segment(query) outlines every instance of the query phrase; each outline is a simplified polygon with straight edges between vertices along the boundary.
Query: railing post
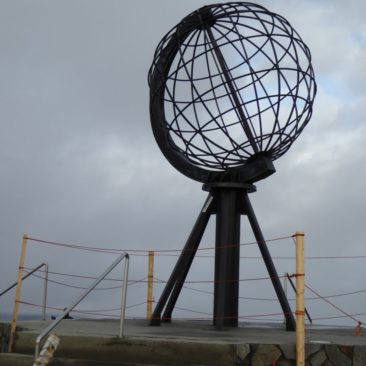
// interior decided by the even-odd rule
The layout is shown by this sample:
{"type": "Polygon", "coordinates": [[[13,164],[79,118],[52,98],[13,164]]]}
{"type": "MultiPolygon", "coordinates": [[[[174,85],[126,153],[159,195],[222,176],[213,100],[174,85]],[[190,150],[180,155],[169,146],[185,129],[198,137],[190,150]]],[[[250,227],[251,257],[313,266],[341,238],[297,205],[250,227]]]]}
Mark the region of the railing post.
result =
{"type": "Polygon", "coordinates": [[[21,291],[22,279],[25,261],[26,251],[28,236],[25,234],[22,239],[21,253],[19,258],[19,262],[18,273],[16,291],[14,303],[13,308],[13,312],[10,332],[10,336],[8,346],[8,352],[12,352],[12,348],[14,340],[14,337],[16,329],[17,318],[18,314],[21,291]]]}
{"type": "Polygon", "coordinates": [[[295,235],[296,241],[296,366],[305,366],[305,330],[304,317],[305,313],[304,298],[304,275],[305,277],[304,268],[304,233],[298,230],[295,235]]]}
{"type": "Polygon", "coordinates": [[[66,316],[68,314],[96,287],[124,258],[126,260],[125,264],[124,273],[124,279],[121,304],[121,319],[119,336],[123,337],[124,323],[125,310],[127,291],[128,277],[129,261],[129,257],[128,253],[123,253],[97,278],[95,280],[76,300],[64,310],[62,314],[58,317],[45,329],[39,335],[36,339],[35,354],[35,361],[39,355],[40,344],[43,338],[47,336],[66,316]]]}
{"type": "Polygon", "coordinates": [[[148,256],[148,275],[147,280],[148,278],[147,285],[147,297],[146,316],[147,320],[151,319],[152,314],[153,296],[153,282],[154,262],[154,251],[149,251],[148,256]]]}
{"type": "Polygon", "coordinates": [[[288,274],[289,273],[285,272],[283,280],[284,293],[285,293],[286,298],[288,298],[288,289],[287,291],[288,287],[287,284],[288,278],[288,274]]]}
{"type": "Polygon", "coordinates": [[[124,334],[124,326],[125,316],[126,304],[127,292],[128,280],[129,260],[129,256],[127,253],[125,256],[124,278],[124,279],[122,291],[121,306],[120,324],[119,337],[120,338],[122,338],[124,334]]]}
{"type": "MultiPolygon", "coordinates": [[[[285,296],[288,300],[288,292],[287,288],[288,274],[289,273],[285,272],[283,280],[283,287],[285,296]]],[[[286,315],[284,315],[284,322],[286,325],[286,315]]]]}
{"type": "Polygon", "coordinates": [[[45,268],[44,283],[43,301],[42,317],[44,321],[45,319],[46,321],[46,315],[47,301],[47,297],[48,279],[48,264],[44,263],[45,268]]]}

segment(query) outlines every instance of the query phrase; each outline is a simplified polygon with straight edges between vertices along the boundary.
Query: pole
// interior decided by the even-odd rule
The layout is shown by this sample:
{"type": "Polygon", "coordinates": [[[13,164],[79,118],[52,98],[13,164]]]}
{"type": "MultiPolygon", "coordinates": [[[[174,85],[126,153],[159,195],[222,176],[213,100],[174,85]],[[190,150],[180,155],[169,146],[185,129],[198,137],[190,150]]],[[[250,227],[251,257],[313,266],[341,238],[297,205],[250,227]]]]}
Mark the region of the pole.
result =
{"type": "Polygon", "coordinates": [[[295,235],[296,241],[296,366],[305,366],[305,335],[304,316],[305,312],[304,301],[304,239],[304,233],[298,230],[295,235]]]}
{"type": "Polygon", "coordinates": [[[238,327],[238,322],[239,277],[240,239],[240,220],[241,216],[240,209],[240,201],[239,196],[243,193],[239,189],[227,187],[219,187],[215,191],[217,201],[216,222],[215,264],[214,304],[214,324],[218,330],[224,327],[238,327]]]}
{"type": "Polygon", "coordinates": [[[125,256],[124,278],[124,279],[122,291],[121,306],[120,324],[119,337],[121,339],[124,335],[124,329],[125,317],[126,305],[127,293],[128,281],[129,261],[129,256],[127,253],[125,256]]]}
{"type": "Polygon", "coordinates": [[[286,272],[285,272],[283,280],[284,291],[286,298],[288,298],[287,283],[288,278],[289,274],[286,272]]]}
{"type": "MultiPolygon", "coordinates": [[[[287,282],[288,278],[288,274],[287,271],[284,275],[283,282],[283,287],[285,296],[288,300],[287,282]]],[[[284,316],[284,322],[286,325],[286,316],[284,316]]]]}
{"type": "Polygon", "coordinates": [[[48,271],[49,271],[47,263],[42,264],[45,266],[44,281],[44,287],[43,298],[42,317],[43,320],[46,320],[46,315],[47,301],[47,297],[48,279],[48,271]]]}
{"type": "Polygon", "coordinates": [[[153,282],[154,262],[154,251],[149,251],[148,256],[148,271],[147,292],[147,298],[146,317],[148,321],[151,317],[152,315],[153,295],[153,282]]]}
{"type": "Polygon", "coordinates": [[[20,297],[21,293],[22,278],[24,267],[25,262],[26,248],[28,238],[29,237],[25,234],[22,239],[22,243],[21,252],[19,260],[18,274],[15,298],[13,309],[13,313],[11,325],[10,336],[8,346],[8,352],[12,352],[12,348],[14,340],[14,334],[15,336],[17,318],[18,314],[20,297]]]}

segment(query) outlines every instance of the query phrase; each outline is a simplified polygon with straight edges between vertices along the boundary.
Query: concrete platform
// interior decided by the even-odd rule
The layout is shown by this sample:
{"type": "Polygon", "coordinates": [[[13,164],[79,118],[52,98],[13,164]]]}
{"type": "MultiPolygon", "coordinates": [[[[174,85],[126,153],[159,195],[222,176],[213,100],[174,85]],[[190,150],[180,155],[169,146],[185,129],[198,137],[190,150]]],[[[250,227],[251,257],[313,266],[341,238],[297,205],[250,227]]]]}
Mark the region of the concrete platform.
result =
{"type": "MultiPolygon", "coordinates": [[[[114,320],[64,320],[54,331],[61,339],[61,344],[55,355],[63,358],[78,359],[84,363],[90,360],[106,364],[126,365],[130,363],[148,365],[220,365],[224,366],[239,365],[265,366],[274,364],[290,366],[295,364],[295,333],[286,331],[282,325],[266,324],[243,324],[237,328],[229,328],[218,331],[209,322],[199,322],[175,321],[170,324],[164,323],[157,327],[152,327],[142,320],[127,320],[125,328],[125,338],[118,339],[119,322],[114,320]]],[[[306,349],[307,365],[366,366],[366,330],[359,336],[355,336],[353,328],[329,328],[307,327],[306,336],[306,349]]],[[[14,349],[15,353],[33,355],[36,336],[51,322],[47,321],[19,321],[14,349]]]]}
{"type": "MultiPolygon", "coordinates": [[[[126,320],[125,327],[125,339],[137,339],[186,340],[197,342],[231,343],[266,344],[295,344],[295,332],[289,332],[280,324],[273,324],[267,323],[263,324],[243,323],[240,327],[234,328],[226,328],[223,330],[217,330],[212,326],[211,322],[199,321],[194,322],[182,321],[174,321],[171,323],[161,323],[161,326],[149,326],[147,321],[143,320],[126,320]]],[[[73,320],[65,320],[57,327],[55,331],[58,335],[100,337],[112,338],[117,337],[119,330],[119,321],[107,319],[95,320],[71,319],[73,320]]],[[[359,336],[354,336],[354,329],[346,327],[339,328],[312,326],[307,326],[306,331],[306,343],[316,343],[350,345],[362,345],[366,346],[366,330],[359,336]]],[[[18,334],[38,334],[52,322],[50,321],[22,321],[17,324],[18,334]]]]}

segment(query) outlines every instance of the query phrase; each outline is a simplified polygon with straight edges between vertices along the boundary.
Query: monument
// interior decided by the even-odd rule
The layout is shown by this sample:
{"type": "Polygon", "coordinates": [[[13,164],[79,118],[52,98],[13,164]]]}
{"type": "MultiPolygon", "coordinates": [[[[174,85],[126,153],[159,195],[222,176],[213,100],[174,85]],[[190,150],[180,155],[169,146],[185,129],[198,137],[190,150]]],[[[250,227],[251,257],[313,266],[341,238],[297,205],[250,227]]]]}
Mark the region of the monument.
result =
{"type": "Polygon", "coordinates": [[[247,216],[285,317],[287,330],[295,330],[294,318],[249,199],[248,194],[256,191],[254,183],[269,176],[275,172],[273,161],[285,154],[310,120],[316,90],[316,86],[309,49],[286,19],[256,4],[244,2],[230,2],[205,6],[191,13],[163,37],[156,49],[148,77],[150,90],[150,114],[153,133],[162,152],[170,163],[183,174],[201,183],[208,196],[182,252],[154,310],[150,324],[159,325],[161,321],[171,321],[173,310],[211,215],[216,215],[216,226],[213,322],[217,328],[238,326],[240,237],[240,224],[241,214],[247,216]]]}

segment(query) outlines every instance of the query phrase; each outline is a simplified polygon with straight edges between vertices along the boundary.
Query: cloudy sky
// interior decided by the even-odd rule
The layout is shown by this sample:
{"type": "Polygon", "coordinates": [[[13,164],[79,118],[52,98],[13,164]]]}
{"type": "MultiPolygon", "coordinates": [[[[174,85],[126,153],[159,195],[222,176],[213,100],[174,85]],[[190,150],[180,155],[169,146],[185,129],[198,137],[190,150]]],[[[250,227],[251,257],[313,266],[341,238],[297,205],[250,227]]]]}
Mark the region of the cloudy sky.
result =
{"type": "MultiPolygon", "coordinates": [[[[0,0],[0,246],[0,290],[10,284],[16,277],[22,235],[65,243],[74,243],[105,248],[136,249],[181,249],[206,196],[199,183],[188,179],[168,164],[155,143],[149,122],[147,74],[155,48],[162,36],[186,15],[207,2],[199,0],[109,1],[84,0],[36,1],[0,0]]],[[[306,256],[366,256],[364,233],[366,200],[365,186],[366,136],[365,112],[366,100],[366,25],[364,18],[366,3],[360,0],[344,1],[279,0],[275,1],[257,1],[288,19],[311,50],[318,86],[313,118],[301,136],[286,155],[274,163],[278,173],[259,183],[251,199],[266,239],[289,236],[299,229],[306,233],[306,256]]],[[[365,257],[356,259],[307,259],[306,264],[306,282],[325,296],[365,290],[365,257]]],[[[33,267],[44,261],[49,263],[51,271],[91,276],[99,275],[116,255],[65,249],[29,242],[25,266],[33,267]]],[[[212,314],[212,295],[185,289],[177,306],[212,314]]],[[[275,301],[241,299],[240,315],[280,313],[280,308],[275,301]]],[[[107,290],[95,294],[81,305],[89,309],[107,309],[118,307],[119,291],[107,290]]],[[[365,313],[366,291],[358,294],[329,299],[349,314],[365,313]]],[[[65,307],[81,290],[50,283],[49,306],[65,307]]],[[[274,298],[273,289],[263,282],[241,282],[240,294],[244,297],[274,298]]],[[[196,258],[188,280],[213,280],[213,258],[196,258]]],[[[241,278],[264,277],[266,272],[261,259],[243,258],[241,262],[241,278]]],[[[37,304],[41,302],[41,281],[35,277],[23,286],[22,300],[37,304]]],[[[307,305],[313,318],[343,315],[322,301],[310,299],[307,305]]],[[[166,279],[177,258],[157,256],[155,261],[156,277],[166,279]]],[[[146,277],[147,261],[146,256],[132,256],[130,279],[146,277]]],[[[294,248],[291,239],[270,243],[272,256],[293,256],[294,248]]],[[[145,283],[129,288],[129,305],[145,301],[145,283]]],[[[274,259],[279,273],[294,272],[294,260],[274,259]]],[[[82,287],[90,282],[53,274],[53,280],[82,287]]],[[[0,314],[11,312],[13,292],[0,299],[0,314]]],[[[214,242],[214,218],[202,242],[202,247],[212,247],[214,242]]],[[[243,217],[242,244],[254,239],[243,217]]],[[[258,256],[256,246],[242,246],[241,256],[258,256]]],[[[319,323],[355,325],[351,319],[318,320],[319,323]]],[[[177,315],[184,317],[208,316],[178,310],[177,315]]],[[[130,315],[144,316],[143,306],[131,309],[130,315]]],[[[190,286],[210,292],[213,284],[190,286]]],[[[21,313],[40,311],[22,304],[21,313]]],[[[155,285],[155,300],[163,287],[155,285]]],[[[364,321],[366,316],[355,316],[364,321]]]]}

